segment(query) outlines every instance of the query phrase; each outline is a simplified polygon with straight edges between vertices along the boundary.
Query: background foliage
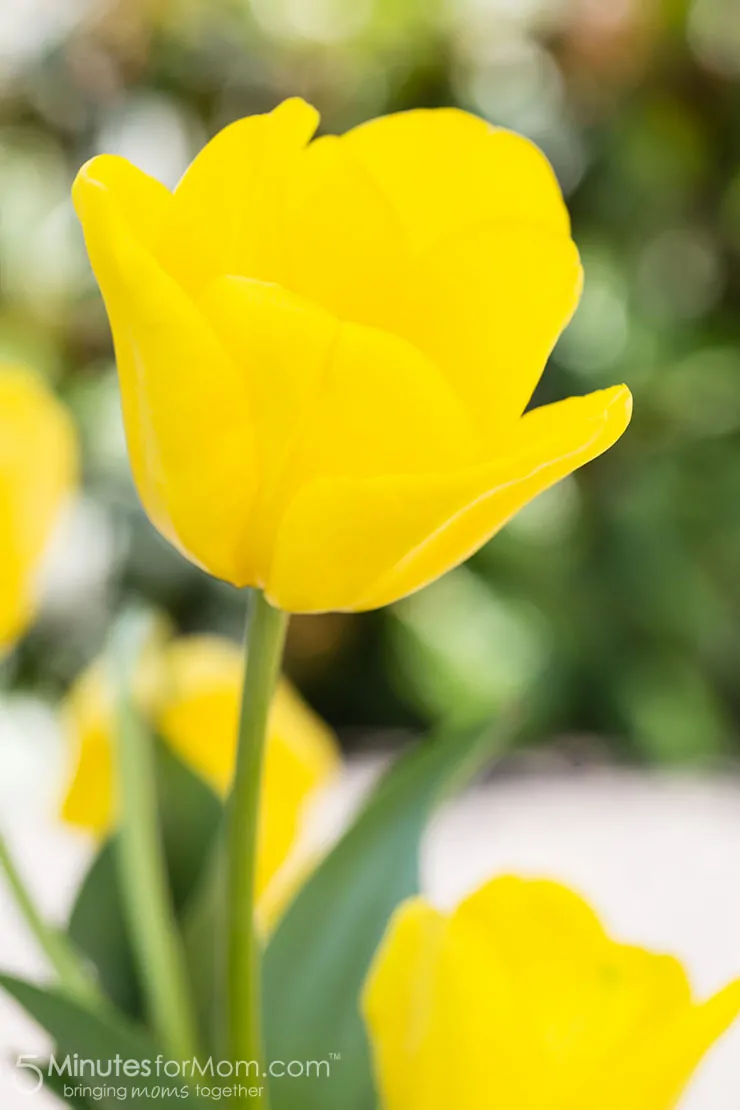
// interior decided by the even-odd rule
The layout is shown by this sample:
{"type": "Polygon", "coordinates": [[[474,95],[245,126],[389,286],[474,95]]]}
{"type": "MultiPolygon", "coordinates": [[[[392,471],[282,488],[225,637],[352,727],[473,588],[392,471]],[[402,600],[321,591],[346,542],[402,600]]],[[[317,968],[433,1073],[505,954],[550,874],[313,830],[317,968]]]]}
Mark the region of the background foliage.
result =
{"type": "Polygon", "coordinates": [[[17,0],[0,14],[0,355],[28,361],[48,374],[76,412],[84,440],[86,489],[54,562],[43,619],[13,661],[11,679],[17,688],[51,700],[98,650],[113,612],[139,602],[165,609],[181,629],[213,629],[238,634],[241,609],[230,589],[207,579],[161,542],[140,512],[126,463],[108,329],[67,194],[77,166],[101,149],[123,153],[172,185],[203,139],[234,117],[270,108],[285,95],[301,93],[321,109],[325,130],[340,130],[379,113],[421,105],[458,104],[534,138],[552,159],[565,190],[588,274],[583,304],[551,362],[536,399],[549,400],[626,380],[636,396],[634,426],[611,453],[537,501],[467,566],[387,612],[294,620],[289,646],[288,668],[309,698],[351,745],[452,717],[460,725],[489,716],[518,694],[536,705],[542,736],[568,736],[559,747],[572,758],[594,758],[610,750],[620,758],[663,761],[722,760],[738,748],[740,636],[740,7],[733,0],[265,0],[17,0]]]}

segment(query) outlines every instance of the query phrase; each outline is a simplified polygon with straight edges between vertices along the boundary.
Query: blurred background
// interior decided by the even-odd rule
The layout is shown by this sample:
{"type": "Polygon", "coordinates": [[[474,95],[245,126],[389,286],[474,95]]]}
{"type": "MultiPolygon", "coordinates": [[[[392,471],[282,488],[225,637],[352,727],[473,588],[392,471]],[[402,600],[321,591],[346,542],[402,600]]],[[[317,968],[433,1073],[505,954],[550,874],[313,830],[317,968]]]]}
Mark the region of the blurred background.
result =
{"type": "MultiPolygon", "coordinates": [[[[512,818],[491,860],[539,869],[589,885],[639,934],[642,908],[659,944],[695,897],[705,912],[690,919],[682,953],[723,944],[723,974],[740,971],[740,903],[728,895],[740,842],[740,803],[731,771],[740,754],[740,8],[736,0],[117,0],[5,0],[0,7],[0,357],[28,362],[45,373],[74,411],[83,437],[85,490],[50,559],[42,617],[5,667],[0,716],[0,791],[10,800],[33,768],[60,760],[52,721],[59,696],[102,645],[113,614],[140,604],[168,612],[176,628],[241,634],[242,606],[234,591],[194,570],[160,539],[140,511],[127,464],[108,326],[69,199],[70,182],[81,163],[99,151],[120,153],[172,186],[205,138],[238,116],[269,109],[285,96],[300,94],[320,108],[325,131],[340,131],[375,115],[412,107],[456,104],[535,139],[551,159],[566,195],[586,272],[585,293],[576,317],[556,349],[535,401],[548,401],[626,380],[635,395],[634,423],[614,450],[537,500],[471,562],[415,596],[379,613],[293,619],[286,667],[309,701],[336,728],[347,751],[383,750],[434,725],[488,720],[518,698],[530,706],[535,723],[524,752],[510,758],[495,788],[512,818]],[[628,772],[603,771],[579,794],[573,767],[690,769],[695,777],[665,791],[628,772]],[[556,787],[548,804],[533,787],[517,811],[522,771],[556,787]]],[[[464,818],[468,845],[488,826],[471,801],[464,818]]],[[[717,1088],[706,1106],[723,1107],[717,1088]]]]}
{"type": "Polygon", "coordinates": [[[51,701],[101,646],[112,613],[134,600],[165,609],[179,628],[241,633],[241,607],[231,590],[204,577],[161,541],[139,510],[125,454],[108,326],[68,197],[79,164],[99,151],[120,152],[171,186],[204,140],[234,117],[269,109],[286,95],[301,94],[319,107],[325,130],[338,131],[378,114],[410,107],[457,104],[533,138],[551,158],[568,199],[587,274],[584,300],[552,360],[536,399],[549,400],[626,380],[635,394],[635,422],[617,449],[536,501],[467,566],[392,609],[371,615],[296,619],[291,630],[288,667],[300,687],[352,748],[394,730],[420,730],[443,719],[485,719],[518,694],[537,699],[539,735],[570,737],[560,745],[569,761],[611,758],[651,763],[722,763],[740,751],[740,59],[740,5],[731,0],[119,0],[11,0],[0,12],[0,356],[28,361],[46,373],[73,408],[83,434],[85,493],[51,568],[43,619],[13,660],[13,687],[51,701]]]}

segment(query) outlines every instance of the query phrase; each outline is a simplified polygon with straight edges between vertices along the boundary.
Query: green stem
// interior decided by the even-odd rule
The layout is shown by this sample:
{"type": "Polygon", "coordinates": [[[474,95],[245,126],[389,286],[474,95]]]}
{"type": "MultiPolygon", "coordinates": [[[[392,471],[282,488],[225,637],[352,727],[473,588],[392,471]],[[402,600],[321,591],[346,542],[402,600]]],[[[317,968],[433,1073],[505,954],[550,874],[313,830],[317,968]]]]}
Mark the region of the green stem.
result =
{"type": "Polygon", "coordinates": [[[64,934],[53,927],[42,917],[17,867],[4,838],[0,835],[0,869],[4,874],[18,910],[26,925],[47,957],[57,976],[62,990],[72,998],[89,1006],[100,1006],[102,997],[91,974],[81,958],[64,934]]]}
{"type": "Polygon", "coordinates": [[[140,974],[150,1019],[166,1051],[178,1061],[192,1059],[197,1053],[196,1025],[184,951],[171,899],[159,821],[154,750],[151,736],[124,692],[120,700],[117,741],[118,779],[120,786],[121,818],[118,839],[118,860],[130,935],[140,974]]]}
{"type": "MultiPolygon", "coordinates": [[[[245,670],[235,774],[228,810],[226,857],[226,984],[228,1053],[232,1061],[262,1061],[260,965],[261,953],[255,926],[255,885],[263,760],[270,706],[280,668],[288,620],[287,614],[271,606],[261,592],[255,590],[247,629],[245,670]]],[[[242,1104],[253,1106],[253,1099],[242,1104]]]]}

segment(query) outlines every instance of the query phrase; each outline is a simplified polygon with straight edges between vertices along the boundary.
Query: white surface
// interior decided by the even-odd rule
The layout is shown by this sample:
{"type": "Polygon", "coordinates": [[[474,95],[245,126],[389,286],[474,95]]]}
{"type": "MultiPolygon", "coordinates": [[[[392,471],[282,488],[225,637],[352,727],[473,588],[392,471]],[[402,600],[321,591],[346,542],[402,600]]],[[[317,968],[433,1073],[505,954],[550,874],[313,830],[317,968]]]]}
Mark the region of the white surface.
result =
{"type": "MultiPolygon", "coordinates": [[[[425,887],[438,905],[449,905],[491,874],[511,872],[561,879],[589,897],[618,938],[676,954],[686,963],[698,994],[705,995],[740,973],[740,785],[727,780],[662,779],[634,774],[604,773],[543,779],[529,778],[505,780],[477,789],[440,815],[428,836],[424,856],[425,887]]],[[[10,822],[12,836],[34,888],[52,914],[65,911],[88,851],[83,841],[17,808],[10,822]]],[[[712,1052],[680,1110],[737,1110],[740,1105],[740,1025],[712,1052]]],[[[17,1091],[7,1059],[12,1052],[34,1052],[44,1043],[16,1008],[0,998],[0,1107],[4,1110],[39,1110],[56,1105],[43,1095],[30,1096],[17,1091]]],[[[0,964],[34,976],[42,968],[20,929],[4,893],[0,891],[0,964]]],[[[367,780],[367,768],[358,768],[337,800],[336,812],[345,811],[347,796],[356,794],[356,783],[367,780]]]]}

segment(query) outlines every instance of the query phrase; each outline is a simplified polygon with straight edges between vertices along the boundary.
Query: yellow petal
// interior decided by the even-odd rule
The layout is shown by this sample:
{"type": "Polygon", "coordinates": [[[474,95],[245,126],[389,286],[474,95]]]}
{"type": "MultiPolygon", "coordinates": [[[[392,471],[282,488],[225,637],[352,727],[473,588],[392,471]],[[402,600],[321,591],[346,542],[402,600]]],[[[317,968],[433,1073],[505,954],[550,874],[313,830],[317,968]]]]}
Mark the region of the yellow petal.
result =
{"type": "Polygon", "coordinates": [[[439,240],[420,258],[415,284],[416,296],[404,323],[405,335],[443,369],[454,386],[491,440],[524,412],[556,341],[576,308],[582,285],[582,272],[576,246],[566,234],[554,232],[534,222],[512,221],[473,226],[462,233],[439,240]]]}
{"type": "Polygon", "coordinates": [[[328,309],[342,320],[394,330],[396,322],[402,318],[411,281],[408,269],[407,246],[391,203],[373,177],[353,157],[346,143],[331,135],[313,142],[301,157],[296,175],[290,183],[285,216],[285,256],[280,283],[328,309]]]}
{"type": "Polygon", "coordinates": [[[375,1070],[383,1110],[428,1110],[458,1106],[452,1072],[457,1073],[457,1061],[451,1062],[451,1046],[447,1045],[430,1075],[426,1070],[431,1062],[428,1046],[437,1008],[440,1004],[438,969],[445,941],[446,919],[421,899],[410,899],[394,913],[380,948],[376,955],[363,993],[362,1006],[373,1049],[375,1070]]]}
{"type": "Polygon", "coordinates": [[[77,476],[77,445],[72,423],[66,411],[37,377],[28,371],[10,366],[0,366],[0,655],[21,635],[33,617],[37,600],[37,579],[40,564],[61,510],[71,495],[77,476]]]}
{"type": "Polygon", "coordinates": [[[221,795],[226,793],[231,780],[235,756],[242,669],[242,654],[237,644],[225,639],[205,635],[180,638],[171,642],[163,653],[161,682],[153,718],[156,728],[182,760],[221,795]]]}
{"type": "Polygon", "coordinates": [[[456,924],[485,933],[489,943],[494,943],[510,965],[518,964],[525,971],[531,951],[536,950],[540,960],[546,952],[553,962],[580,962],[587,953],[595,954],[604,944],[607,937],[595,911],[573,891],[559,884],[545,880],[523,880],[514,876],[505,876],[484,885],[461,902],[454,915],[456,924]]]}
{"type": "Polygon", "coordinates": [[[158,258],[161,254],[161,247],[164,227],[171,218],[173,199],[169,190],[157,180],[148,175],[120,156],[103,154],[92,159],[80,169],[72,193],[81,217],[86,203],[86,191],[92,186],[105,190],[116,205],[119,220],[124,222],[128,231],[141,246],[158,258]]]}
{"type": "Polygon", "coordinates": [[[289,506],[277,539],[275,558],[266,590],[272,603],[290,611],[375,609],[422,587],[472,554],[537,494],[607,449],[623,433],[631,415],[631,395],[624,385],[536,409],[521,418],[509,440],[501,445],[501,458],[451,474],[400,475],[376,479],[356,480],[339,477],[319,480],[299,492],[289,506]]]}
{"type": "Polygon", "coordinates": [[[114,711],[112,693],[106,679],[104,666],[99,663],[85,671],[71,689],[64,706],[64,718],[70,746],[74,754],[74,767],[61,808],[61,816],[67,823],[92,832],[99,837],[106,836],[113,823],[117,805],[113,790],[113,759],[111,743],[114,711]]]}
{"type": "MultiPolygon", "coordinates": [[[[111,680],[109,660],[102,656],[85,669],[74,682],[64,702],[62,716],[68,743],[72,754],[71,773],[61,808],[61,816],[67,823],[91,832],[100,837],[107,835],[118,820],[118,800],[115,788],[112,744],[115,735],[117,704],[116,694],[111,680]]],[[[159,700],[163,683],[162,646],[170,632],[167,622],[158,619],[152,623],[141,645],[141,655],[135,670],[132,696],[137,709],[145,719],[151,719],[159,700]]]]}
{"type": "Polygon", "coordinates": [[[318,124],[318,112],[299,97],[283,101],[273,112],[239,120],[219,132],[194,160],[175,191],[172,209],[163,231],[162,250],[165,265],[191,293],[197,293],[219,275],[236,274],[269,281],[278,280],[281,270],[285,240],[283,224],[284,194],[288,182],[297,172],[298,159],[318,124]]]}
{"type": "Polygon", "coordinates": [[[509,131],[492,127],[483,120],[457,109],[414,110],[383,117],[357,127],[341,138],[357,161],[370,173],[388,196],[412,250],[420,250],[454,230],[491,220],[533,220],[567,236],[570,222],[554,173],[542,153],[531,142],[509,131]]]}
{"type": "Polygon", "coordinates": [[[210,286],[200,306],[249,385],[261,476],[260,497],[249,539],[253,555],[253,579],[261,584],[266,581],[280,515],[297,490],[318,477],[335,476],[361,478],[388,473],[443,473],[482,457],[481,441],[464,406],[438,368],[405,340],[373,328],[341,322],[309,301],[274,285],[228,277],[210,286]]]}
{"type": "MultiPolygon", "coordinates": [[[[176,640],[167,651],[164,665],[166,688],[157,718],[158,729],[181,759],[225,796],[233,778],[243,666],[242,650],[235,644],[215,637],[197,636],[176,640]]],[[[299,835],[306,801],[334,774],[338,766],[337,746],[328,727],[315,715],[286,681],[280,683],[273,702],[265,762],[256,891],[260,897],[287,861],[299,835]]]]}
{"type": "MultiPolygon", "coordinates": [[[[243,665],[241,648],[230,641],[206,635],[176,639],[164,648],[153,642],[148,646],[137,671],[135,697],[140,710],[185,764],[223,796],[228,792],[233,773],[243,665]]],[[[280,872],[296,848],[307,804],[338,770],[339,754],[333,735],[286,681],[280,683],[272,705],[263,788],[257,883],[259,896],[280,879],[280,872]]],[[[77,751],[76,767],[62,811],[63,818],[100,836],[108,832],[117,820],[112,746],[115,726],[114,697],[103,662],[98,662],[82,675],[68,697],[66,712],[71,739],[77,751]]]]}
{"type": "MultiPolygon", "coordinates": [[[[270,722],[270,737],[266,752],[257,877],[258,897],[266,894],[284,866],[290,867],[291,852],[298,842],[307,803],[338,773],[340,762],[336,740],[323,721],[314,714],[289,683],[283,682],[279,685],[272,707],[270,722]]],[[[304,866],[299,873],[305,878],[308,872],[304,866]]],[[[295,881],[291,886],[295,893],[295,881]]]]}
{"type": "MultiPolygon", "coordinates": [[[[92,263],[105,300],[113,332],[132,469],[145,508],[159,530],[189,558],[216,575],[238,584],[244,584],[245,538],[257,483],[252,429],[244,380],[186,294],[166,273],[126,221],[118,201],[121,161],[101,157],[87,164],[77,177],[74,194],[92,263]]],[[[143,196],[150,192],[152,206],[161,203],[161,191],[141,175],[136,189],[140,208],[143,196]]]]}
{"type": "MultiPolygon", "coordinates": [[[[704,1003],[686,1006],[676,1012],[671,1020],[655,1024],[625,1051],[619,1068],[613,1072],[612,1079],[600,1096],[599,1105],[606,1110],[622,1110],[626,1103],[637,1110],[671,1110],[679,1104],[681,1097],[702,1060],[740,1015],[740,979],[730,984],[704,1003]]],[[[593,1090],[596,1081],[586,1073],[583,1077],[583,1088],[593,1090]]]]}
{"type": "MultiPolygon", "coordinates": [[[[604,1080],[621,1052],[629,1053],[655,1030],[672,1024],[692,1004],[686,976],[677,960],[611,941],[589,906],[574,893],[554,883],[505,878],[488,884],[462,904],[449,921],[449,948],[459,956],[447,973],[455,978],[460,996],[477,1023],[506,1025],[496,1036],[502,1058],[497,1074],[504,1083],[499,1095],[506,1103],[517,1091],[517,1102],[536,1107],[546,1089],[552,1110],[603,1104],[604,1080]],[[507,1020],[500,1005],[489,1007],[494,987],[481,991],[482,982],[489,975],[498,983],[508,981],[507,1020]],[[526,1047],[536,1054],[537,1066],[531,1074],[525,1067],[526,1047]],[[583,1104],[574,1093],[584,1091],[583,1104]]],[[[630,1088],[626,1103],[631,1106],[637,1091],[630,1088]]],[[[480,1066],[477,1058],[470,1062],[470,1071],[480,1066]]]]}
{"type": "Polygon", "coordinates": [[[300,436],[316,405],[317,394],[338,328],[338,321],[317,306],[277,286],[241,278],[225,277],[213,283],[205,292],[199,305],[241,372],[248,391],[253,420],[260,484],[249,535],[249,566],[245,565],[245,574],[254,585],[264,581],[276,526],[286,498],[287,471],[300,436]]]}
{"type": "Polygon", "coordinates": [[[672,1110],[703,1053],[737,1015],[740,1005],[740,984],[734,984],[705,1005],[693,1003],[682,967],[674,960],[612,941],[581,898],[555,883],[506,878],[490,881],[447,918],[414,899],[397,911],[371,969],[363,998],[383,1110],[485,1110],[499,1106],[527,1110],[614,1110],[627,1106],[642,1110],[672,1110]]]}
{"type": "Polygon", "coordinates": [[[342,324],[338,331],[310,419],[295,457],[296,487],[320,477],[365,478],[390,474],[444,473],[482,458],[483,445],[471,418],[440,370],[415,347],[390,333],[362,325],[342,324]]]}

